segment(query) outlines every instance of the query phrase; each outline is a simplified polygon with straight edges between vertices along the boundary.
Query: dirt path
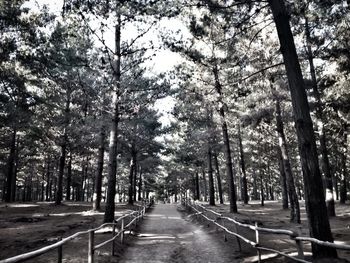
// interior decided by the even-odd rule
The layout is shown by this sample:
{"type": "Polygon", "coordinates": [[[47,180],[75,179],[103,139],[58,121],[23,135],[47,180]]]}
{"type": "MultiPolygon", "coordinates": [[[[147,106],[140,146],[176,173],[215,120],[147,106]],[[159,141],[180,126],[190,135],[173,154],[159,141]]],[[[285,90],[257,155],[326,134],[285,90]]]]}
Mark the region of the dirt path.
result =
{"type": "Polygon", "coordinates": [[[208,232],[204,228],[189,221],[178,211],[176,205],[168,204],[157,204],[151,213],[147,214],[143,222],[138,236],[126,250],[119,262],[127,263],[143,262],[242,262],[238,259],[239,253],[235,252],[236,249],[232,243],[225,243],[222,238],[218,238],[216,234],[208,232]]]}

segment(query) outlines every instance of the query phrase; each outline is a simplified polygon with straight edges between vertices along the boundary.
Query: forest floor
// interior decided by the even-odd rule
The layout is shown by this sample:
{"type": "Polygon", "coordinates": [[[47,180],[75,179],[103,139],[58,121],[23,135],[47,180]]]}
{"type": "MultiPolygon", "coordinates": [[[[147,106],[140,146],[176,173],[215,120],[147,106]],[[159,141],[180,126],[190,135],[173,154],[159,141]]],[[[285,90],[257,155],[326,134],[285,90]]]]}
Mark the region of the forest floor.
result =
{"type": "MultiPolygon", "coordinates": [[[[304,201],[300,201],[301,215],[301,224],[290,223],[290,210],[283,210],[281,202],[273,201],[265,201],[265,205],[262,207],[259,201],[252,201],[247,205],[240,203],[238,206],[239,213],[235,215],[228,213],[229,207],[227,204],[223,205],[209,206],[203,202],[202,204],[208,208],[235,219],[240,222],[253,225],[257,222],[259,226],[268,228],[279,229],[284,229],[296,231],[300,231],[303,236],[309,236],[305,207],[304,201]]],[[[330,218],[330,222],[334,240],[338,243],[350,245],[350,204],[341,205],[337,202],[336,207],[336,217],[330,218]]],[[[270,234],[264,233],[260,233],[260,243],[262,246],[282,251],[287,253],[296,255],[296,246],[294,241],[290,240],[287,236],[270,234]]],[[[238,226],[238,232],[253,241],[255,241],[255,232],[238,226]]],[[[303,242],[304,250],[306,258],[310,259],[311,251],[311,247],[309,242],[303,242]]],[[[350,259],[350,251],[338,250],[338,256],[342,259],[350,259]]],[[[247,244],[241,240],[242,250],[250,250],[250,245],[247,244]]],[[[269,262],[289,262],[284,258],[280,259],[280,261],[277,258],[269,262]]],[[[268,257],[277,256],[272,253],[268,252],[262,252],[268,257]]],[[[340,260],[336,262],[349,262],[345,260],[340,260]]],[[[235,240],[235,238],[230,235],[230,239],[235,240]]],[[[232,225],[228,228],[234,229],[232,225]]],[[[323,262],[330,262],[328,259],[323,262]]]]}
{"type": "MultiPolygon", "coordinates": [[[[3,259],[35,250],[54,243],[60,239],[81,231],[96,227],[103,223],[103,212],[93,212],[91,203],[75,202],[66,202],[59,206],[49,202],[38,202],[36,203],[18,203],[8,204],[0,203],[0,259],[3,259]]],[[[63,246],[63,262],[87,262],[88,235],[82,235],[63,246]]],[[[57,262],[57,249],[26,262],[57,262]]],[[[136,208],[121,204],[116,205],[116,216],[120,216],[127,213],[136,208]]],[[[111,232],[99,234],[94,237],[97,244],[99,240],[103,241],[110,238],[111,232]]],[[[102,257],[108,254],[110,248],[107,244],[106,248],[99,251],[102,257]]],[[[123,247],[119,246],[115,254],[118,256],[122,253],[123,247]]],[[[126,241],[125,246],[129,245],[126,241]]]]}
{"type": "MultiPolygon", "coordinates": [[[[79,231],[99,226],[103,220],[103,213],[96,213],[91,211],[91,203],[72,203],[68,202],[56,207],[53,203],[43,202],[41,203],[22,203],[6,204],[0,203],[0,259],[6,258],[37,249],[56,242],[62,237],[66,237],[79,231]]],[[[256,202],[252,202],[248,205],[238,204],[239,214],[233,216],[239,221],[252,224],[258,222],[259,226],[278,229],[286,229],[297,230],[300,226],[289,222],[289,210],[281,210],[281,203],[268,201],[263,208],[256,202]]],[[[201,238],[217,240],[211,241],[210,246],[223,246],[223,255],[229,251],[233,253],[232,257],[238,262],[256,262],[256,251],[241,241],[242,251],[238,253],[238,247],[235,237],[227,236],[228,241],[224,242],[223,233],[212,226],[208,228],[204,220],[197,220],[185,213],[180,214],[189,232],[197,233],[201,238]]],[[[342,205],[336,204],[337,217],[330,219],[334,239],[339,243],[350,244],[350,205],[342,205]]],[[[123,246],[117,245],[116,257],[110,257],[110,244],[96,253],[96,262],[117,262],[124,259],[128,263],[127,253],[128,249],[136,244],[142,232],[142,226],[140,230],[136,228],[126,240],[123,246]]],[[[84,235],[69,242],[69,245],[63,246],[63,262],[87,262],[87,252],[88,236],[84,235]]],[[[283,236],[261,234],[260,239],[262,245],[287,252],[292,252],[296,251],[294,242],[283,236]]],[[[57,249],[52,252],[26,262],[57,262],[57,249]]],[[[171,254],[172,262],[185,262],[182,245],[171,254]]],[[[303,236],[308,236],[306,217],[303,201],[301,202],[302,216],[301,229],[303,236]]],[[[121,215],[129,211],[134,207],[118,204],[116,208],[116,214],[121,215]]],[[[238,228],[238,232],[255,241],[255,232],[246,229],[238,228]]],[[[218,205],[210,208],[233,217],[228,212],[228,205],[218,205]]],[[[110,233],[104,233],[95,236],[96,243],[110,238],[110,233]]],[[[345,259],[350,259],[350,252],[338,251],[339,255],[345,259]]],[[[282,258],[274,258],[268,262],[288,262],[282,258]]],[[[310,245],[305,243],[304,248],[306,252],[310,251],[310,245]]],[[[160,231],[166,232],[166,222],[160,231]]],[[[263,253],[268,257],[273,257],[272,253],[263,253]]],[[[176,227],[175,232],[181,234],[180,230],[176,227]]],[[[207,245],[198,243],[198,248],[207,245]]],[[[223,261],[207,261],[200,262],[225,262],[223,261]]],[[[174,218],[178,219],[180,217],[177,213],[174,218]]],[[[179,220],[173,220],[178,225],[179,220]]],[[[147,216],[144,222],[147,223],[147,216]]],[[[172,204],[167,206],[174,207],[172,204]]]]}

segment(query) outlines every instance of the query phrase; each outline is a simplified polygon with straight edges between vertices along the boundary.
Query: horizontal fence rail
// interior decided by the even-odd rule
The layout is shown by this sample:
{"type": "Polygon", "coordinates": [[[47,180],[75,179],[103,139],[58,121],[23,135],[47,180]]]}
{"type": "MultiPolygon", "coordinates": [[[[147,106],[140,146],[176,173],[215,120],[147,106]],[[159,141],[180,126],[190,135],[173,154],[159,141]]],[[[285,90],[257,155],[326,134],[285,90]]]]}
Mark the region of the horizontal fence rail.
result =
{"type": "Polygon", "coordinates": [[[138,205],[138,210],[123,215],[119,218],[115,219],[113,223],[105,223],[96,228],[78,232],[72,235],[62,239],[55,243],[44,247],[37,250],[26,253],[9,258],[1,260],[0,259],[0,263],[10,263],[23,262],[27,260],[35,258],[46,253],[55,249],[59,250],[58,251],[57,262],[60,263],[62,262],[63,256],[62,246],[68,242],[82,235],[88,235],[89,239],[88,244],[88,263],[94,263],[94,251],[112,242],[111,253],[114,257],[115,253],[115,241],[119,236],[122,244],[124,240],[124,232],[128,230],[133,226],[137,226],[138,221],[142,219],[146,213],[146,209],[152,205],[148,203],[144,203],[142,206],[138,205]],[[96,231],[97,231],[102,229],[106,227],[112,227],[112,238],[109,239],[99,244],[95,245],[94,243],[96,231]],[[121,227],[119,231],[116,231],[116,227],[119,222],[121,223],[121,227]],[[125,224],[126,219],[131,219],[126,225],[125,224]]]}
{"type": "Polygon", "coordinates": [[[293,260],[297,262],[312,263],[304,259],[303,241],[309,242],[324,246],[332,247],[338,249],[346,250],[350,250],[350,245],[338,244],[330,242],[323,241],[313,238],[300,236],[300,231],[294,231],[282,229],[275,229],[259,227],[257,223],[253,225],[241,223],[234,219],[223,215],[215,211],[197,203],[190,200],[185,199],[183,203],[187,207],[195,212],[189,216],[200,216],[212,223],[229,234],[235,236],[240,251],[241,249],[240,239],[242,240],[257,250],[258,256],[258,262],[262,261],[261,260],[261,251],[267,251],[272,252],[293,260]],[[288,236],[290,240],[294,241],[295,243],[298,256],[297,257],[289,255],[281,251],[271,248],[264,247],[259,244],[259,233],[262,232],[270,234],[284,235],[288,236]],[[243,227],[251,230],[255,232],[255,242],[249,239],[238,233],[237,226],[243,227]],[[225,220],[234,224],[234,230],[230,230],[225,224],[225,220]],[[215,219],[210,218],[208,214],[212,214],[215,218],[215,219]]]}

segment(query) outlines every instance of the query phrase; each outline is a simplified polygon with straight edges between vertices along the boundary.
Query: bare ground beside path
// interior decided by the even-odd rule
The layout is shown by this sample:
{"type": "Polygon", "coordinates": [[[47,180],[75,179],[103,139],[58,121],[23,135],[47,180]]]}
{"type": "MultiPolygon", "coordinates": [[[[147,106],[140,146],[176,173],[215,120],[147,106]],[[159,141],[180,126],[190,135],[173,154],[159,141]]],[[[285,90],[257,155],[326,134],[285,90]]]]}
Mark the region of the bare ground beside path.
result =
{"type": "Polygon", "coordinates": [[[222,234],[214,230],[210,230],[203,226],[191,222],[189,218],[180,213],[177,209],[177,205],[171,204],[157,204],[151,213],[147,214],[141,226],[140,231],[135,239],[125,251],[119,262],[125,263],[158,262],[213,262],[217,263],[232,262],[243,262],[240,258],[248,255],[237,252],[237,248],[235,242],[224,242],[222,234]]]}

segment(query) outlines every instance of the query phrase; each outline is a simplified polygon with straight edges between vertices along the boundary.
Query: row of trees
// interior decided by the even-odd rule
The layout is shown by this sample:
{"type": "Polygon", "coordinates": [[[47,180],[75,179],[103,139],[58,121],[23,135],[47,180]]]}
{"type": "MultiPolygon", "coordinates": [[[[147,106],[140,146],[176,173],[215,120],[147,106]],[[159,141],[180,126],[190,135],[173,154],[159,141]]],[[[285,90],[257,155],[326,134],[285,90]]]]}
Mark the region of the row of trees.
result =
{"type": "MultiPolygon", "coordinates": [[[[299,199],[304,197],[311,236],[322,240],[333,241],[328,218],[334,215],[334,190],[342,203],[346,202],[348,185],[347,170],[347,138],[349,106],[348,76],[349,72],[348,39],[347,33],[349,19],[347,2],[327,3],[323,1],[297,1],[286,6],[284,0],[254,1],[230,1],[212,0],[190,1],[96,1],[66,0],[59,15],[53,14],[45,7],[38,13],[33,12],[20,1],[1,1],[1,85],[1,137],[0,154],[2,186],[2,198],[8,202],[16,200],[55,200],[56,205],[65,200],[94,200],[94,209],[100,209],[105,173],[107,181],[105,185],[106,196],[105,222],[113,221],[116,192],[131,204],[136,198],[145,197],[157,181],[156,174],[168,173],[158,190],[171,194],[191,189],[195,199],[202,198],[214,206],[216,196],[221,204],[228,197],[231,212],[237,213],[237,197],[245,203],[252,199],[269,199],[282,198],[283,208],[291,208],[291,221],[300,223],[299,199]],[[189,39],[179,39],[177,31],[163,34],[164,45],[185,57],[183,62],[172,75],[148,77],[144,62],[154,54],[155,45],[141,40],[166,17],[174,17],[188,26],[189,39]],[[152,107],[157,99],[172,94],[178,86],[173,139],[165,149],[156,139],[164,132],[159,121],[159,115],[152,107]],[[160,153],[171,152],[173,158],[166,162],[160,158],[160,153]],[[131,28],[136,29],[137,35],[131,35],[131,28]],[[171,89],[169,82],[178,81],[171,89]]],[[[314,257],[336,257],[336,250],[313,245],[314,257]]]]}
{"type": "MultiPolygon", "coordinates": [[[[163,133],[158,112],[151,107],[158,99],[164,97],[169,87],[167,79],[158,76],[146,77],[143,63],[146,58],[146,50],[133,40],[120,38],[120,32],[137,17],[127,17],[123,15],[124,20],[117,19],[116,51],[111,50],[105,40],[103,34],[108,25],[102,22],[97,33],[91,18],[91,13],[103,21],[116,16],[114,8],[101,10],[97,7],[93,10],[79,4],[66,2],[62,14],[54,14],[44,7],[37,13],[25,5],[25,1],[2,1],[1,6],[1,98],[1,197],[5,202],[20,201],[54,201],[58,206],[63,200],[86,201],[93,201],[93,209],[100,210],[101,199],[107,197],[106,221],[113,221],[114,211],[115,190],[119,193],[119,198],[132,204],[134,200],[147,197],[155,180],[156,169],[159,164],[159,154],[163,147],[154,139],[163,133]],[[107,183],[103,176],[107,170],[109,174],[107,191],[107,183]],[[116,179],[116,162],[118,162],[118,183],[116,179]],[[109,162],[106,162],[105,151],[109,152],[109,162]],[[108,137],[111,143],[107,148],[108,137]],[[111,181],[115,182],[111,189],[111,181]]],[[[141,27],[139,34],[136,38],[145,33],[141,27]]]]}
{"type": "MultiPolygon", "coordinates": [[[[310,235],[322,240],[333,241],[329,223],[328,216],[335,216],[334,198],[344,204],[347,199],[348,183],[347,152],[348,142],[347,133],[349,122],[349,94],[346,82],[348,57],[345,51],[347,40],[343,30],[347,27],[349,18],[347,3],[332,4],[321,1],[298,1],[285,7],[284,1],[256,2],[204,1],[188,3],[183,11],[183,18],[192,35],[189,40],[179,41],[167,38],[166,43],[173,51],[181,53],[187,62],[178,68],[178,75],[182,77],[177,105],[174,112],[178,122],[174,161],[182,166],[194,198],[207,201],[214,206],[216,199],[222,204],[224,195],[228,197],[231,212],[237,212],[237,198],[246,204],[252,199],[260,199],[263,206],[265,199],[282,199],[283,209],[291,208],[291,222],[300,223],[299,199],[304,199],[308,216],[310,235]],[[225,163],[225,169],[221,168],[220,163],[225,163]]],[[[314,257],[336,257],[336,250],[313,245],[314,257]]]]}

